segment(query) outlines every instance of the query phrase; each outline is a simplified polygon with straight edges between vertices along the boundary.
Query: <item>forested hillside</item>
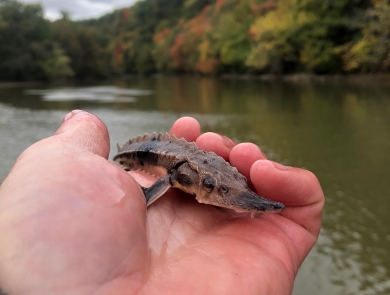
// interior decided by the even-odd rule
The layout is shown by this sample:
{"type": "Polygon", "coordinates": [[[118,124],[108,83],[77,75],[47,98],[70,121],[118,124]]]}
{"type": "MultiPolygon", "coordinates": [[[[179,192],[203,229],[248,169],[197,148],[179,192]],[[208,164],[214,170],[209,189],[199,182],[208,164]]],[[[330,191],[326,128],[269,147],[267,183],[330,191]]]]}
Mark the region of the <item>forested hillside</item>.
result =
{"type": "Polygon", "coordinates": [[[277,74],[303,72],[319,74],[388,72],[390,68],[390,5],[387,0],[143,0],[128,8],[117,10],[98,19],[75,22],[64,12],[61,20],[51,22],[43,18],[43,8],[37,4],[23,4],[13,0],[0,0],[0,80],[28,80],[70,78],[103,78],[115,75],[131,74],[178,73],[220,74],[224,73],[251,74],[273,73],[277,74]]]}

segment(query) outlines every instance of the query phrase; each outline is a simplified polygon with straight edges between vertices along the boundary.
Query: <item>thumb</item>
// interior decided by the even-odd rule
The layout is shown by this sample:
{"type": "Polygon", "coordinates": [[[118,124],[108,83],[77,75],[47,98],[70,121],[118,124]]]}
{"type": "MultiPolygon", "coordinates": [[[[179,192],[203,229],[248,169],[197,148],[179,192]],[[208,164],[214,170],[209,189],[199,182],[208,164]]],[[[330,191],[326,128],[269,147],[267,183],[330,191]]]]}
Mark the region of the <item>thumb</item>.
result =
{"type": "Polygon", "coordinates": [[[47,140],[53,139],[58,140],[63,144],[71,145],[74,148],[83,151],[89,151],[107,159],[109,152],[109,136],[108,131],[104,123],[98,118],[90,113],[80,110],[73,110],[64,117],[62,124],[56,132],[54,137],[49,137],[47,140]]]}

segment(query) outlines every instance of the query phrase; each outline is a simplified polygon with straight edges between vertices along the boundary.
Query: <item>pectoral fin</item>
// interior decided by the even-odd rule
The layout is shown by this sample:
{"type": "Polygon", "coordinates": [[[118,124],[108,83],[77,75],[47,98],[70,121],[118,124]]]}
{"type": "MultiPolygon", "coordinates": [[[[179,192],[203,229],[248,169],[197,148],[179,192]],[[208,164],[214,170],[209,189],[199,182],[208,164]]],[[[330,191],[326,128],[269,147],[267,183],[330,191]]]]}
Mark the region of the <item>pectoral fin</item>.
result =
{"type": "Polygon", "coordinates": [[[165,193],[171,186],[170,181],[170,174],[168,174],[163,177],[157,180],[151,187],[147,188],[142,188],[145,194],[147,207],[149,206],[165,193]]]}

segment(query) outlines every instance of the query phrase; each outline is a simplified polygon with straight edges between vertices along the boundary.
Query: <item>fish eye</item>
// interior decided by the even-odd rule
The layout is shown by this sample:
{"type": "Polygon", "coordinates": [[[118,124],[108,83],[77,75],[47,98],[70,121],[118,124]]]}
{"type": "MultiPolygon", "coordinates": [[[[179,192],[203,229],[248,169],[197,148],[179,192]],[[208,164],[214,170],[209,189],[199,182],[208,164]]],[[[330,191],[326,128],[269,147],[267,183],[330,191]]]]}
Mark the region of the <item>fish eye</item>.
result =
{"type": "Polygon", "coordinates": [[[203,185],[206,189],[210,190],[210,191],[214,189],[215,185],[215,180],[211,177],[205,177],[203,181],[203,185]]]}
{"type": "Polygon", "coordinates": [[[221,185],[220,188],[221,193],[225,194],[229,192],[229,188],[227,186],[223,185],[221,185]]]}

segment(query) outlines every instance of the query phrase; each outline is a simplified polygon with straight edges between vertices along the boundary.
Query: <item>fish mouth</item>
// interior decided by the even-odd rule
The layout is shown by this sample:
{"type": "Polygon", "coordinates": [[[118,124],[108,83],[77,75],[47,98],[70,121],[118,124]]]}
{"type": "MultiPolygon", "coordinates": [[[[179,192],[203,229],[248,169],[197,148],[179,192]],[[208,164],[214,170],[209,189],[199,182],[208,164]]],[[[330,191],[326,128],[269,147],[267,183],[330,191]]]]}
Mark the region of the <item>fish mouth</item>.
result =
{"type": "Polygon", "coordinates": [[[235,207],[234,209],[238,212],[251,212],[270,213],[274,213],[279,212],[285,209],[285,205],[279,202],[273,201],[260,196],[254,193],[250,192],[246,192],[238,195],[235,204],[231,204],[235,207]]]}

